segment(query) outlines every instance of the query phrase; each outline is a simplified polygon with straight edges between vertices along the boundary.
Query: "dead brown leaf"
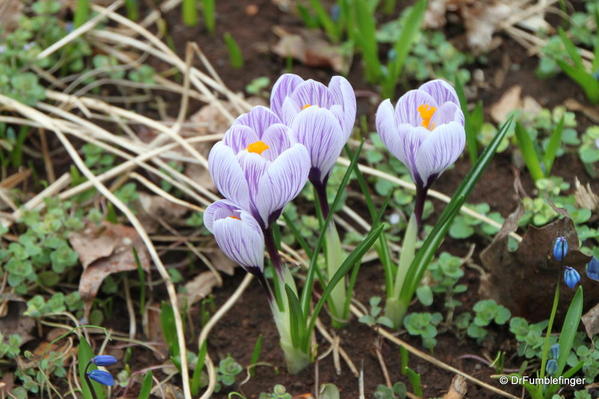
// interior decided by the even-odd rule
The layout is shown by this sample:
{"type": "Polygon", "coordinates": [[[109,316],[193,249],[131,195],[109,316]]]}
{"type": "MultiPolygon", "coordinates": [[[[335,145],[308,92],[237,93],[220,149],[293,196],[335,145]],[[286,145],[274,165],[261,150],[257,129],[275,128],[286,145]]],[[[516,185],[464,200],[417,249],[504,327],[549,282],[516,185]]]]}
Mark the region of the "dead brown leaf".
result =
{"type": "Polygon", "coordinates": [[[22,11],[24,6],[24,3],[20,1],[9,0],[0,1],[0,26],[2,26],[3,30],[2,34],[10,33],[11,32],[18,27],[18,22],[22,15],[22,11]]]}
{"type": "Polygon", "coordinates": [[[279,38],[278,43],[272,48],[273,52],[283,58],[291,57],[310,67],[321,67],[330,68],[339,73],[345,74],[348,70],[351,62],[351,57],[343,53],[340,47],[332,45],[324,39],[320,31],[301,29],[298,34],[288,32],[278,25],[272,29],[279,38]]]}
{"type": "Polygon", "coordinates": [[[501,123],[506,120],[507,116],[513,111],[521,108],[522,102],[521,96],[522,88],[518,85],[514,85],[504,92],[502,96],[496,103],[492,105],[490,109],[490,113],[492,117],[496,122],[501,123]]]}
{"type": "Polygon", "coordinates": [[[582,208],[586,208],[592,211],[599,209],[599,195],[595,194],[592,190],[590,183],[587,183],[586,186],[581,184],[577,177],[575,179],[575,198],[577,205],[582,208]]]}
{"type": "Polygon", "coordinates": [[[185,284],[185,294],[180,294],[180,298],[182,296],[186,297],[181,299],[181,303],[185,303],[188,307],[198,302],[210,294],[215,286],[219,286],[219,281],[213,272],[209,271],[201,273],[185,284]]]}
{"type": "Polygon", "coordinates": [[[4,335],[5,339],[10,335],[17,334],[21,336],[23,344],[29,341],[33,338],[30,334],[35,327],[35,323],[34,319],[23,314],[27,307],[25,300],[15,295],[3,294],[5,295],[0,295],[0,307],[2,311],[2,315],[0,317],[0,332],[4,335]]]}
{"type": "MultiPolygon", "coordinates": [[[[514,316],[521,316],[533,321],[538,321],[546,318],[550,311],[555,285],[559,280],[562,272],[562,265],[550,256],[555,237],[563,236],[567,239],[570,249],[563,263],[582,271],[590,258],[579,251],[577,234],[571,219],[567,217],[562,217],[542,227],[529,226],[516,252],[509,252],[507,245],[507,235],[511,229],[502,229],[495,239],[480,255],[481,261],[488,274],[487,278],[482,280],[480,289],[482,297],[489,297],[509,308],[514,316]]],[[[593,289],[592,281],[582,278],[581,283],[585,288],[585,307],[592,306],[599,301],[599,290],[593,289]]],[[[570,301],[572,294],[571,290],[563,289],[560,304],[560,312],[564,312],[570,301]]],[[[515,229],[517,225],[511,219],[507,221],[515,229]]]]}
{"type": "Polygon", "coordinates": [[[564,104],[569,110],[574,111],[581,112],[595,123],[599,123],[599,110],[595,107],[590,107],[583,104],[572,98],[570,98],[563,102],[564,104]]]}
{"type": "Polygon", "coordinates": [[[582,316],[581,320],[585,328],[588,337],[591,339],[597,334],[599,333],[599,303],[587,312],[587,313],[582,316]]]}
{"type": "Polygon", "coordinates": [[[156,231],[160,225],[157,219],[162,219],[166,220],[171,224],[180,224],[183,216],[187,211],[187,208],[172,202],[160,196],[144,193],[140,193],[138,202],[136,204],[139,212],[138,216],[142,224],[147,232],[152,233],[156,231]]]}
{"type": "Polygon", "coordinates": [[[219,249],[215,248],[211,254],[210,259],[213,265],[216,269],[225,273],[229,275],[233,275],[235,268],[238,265],[229,258],[219,249]]]}
{"type": "Polygon", "coordinates": [[[79,285],[79,292],[85,304],[84,316],[87,318],[91,305],[104,279],[110,274],[138,269],[134,255],[134,248],[137,253],[141,266],[148,271],[150,264],[149,255],[145,246],[134,228],[118,224],[105,222],[100,225],[89,225],[84,230],[72,234],[69,238],[72,247],[79,255],[84,268],[79,285]]]}

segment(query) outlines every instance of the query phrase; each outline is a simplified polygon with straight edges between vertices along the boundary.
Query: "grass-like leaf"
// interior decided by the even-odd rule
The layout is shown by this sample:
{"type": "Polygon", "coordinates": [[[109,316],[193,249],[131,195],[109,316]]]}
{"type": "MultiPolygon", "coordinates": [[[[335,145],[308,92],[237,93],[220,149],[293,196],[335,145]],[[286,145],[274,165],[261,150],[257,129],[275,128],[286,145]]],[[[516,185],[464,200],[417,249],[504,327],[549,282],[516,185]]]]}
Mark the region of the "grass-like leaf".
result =
{"type": "Polygon", "coordinates": [[[543,161],[545,169],[545,173],[548,177],[551,173],[551,170],[558,151],[561,146],[562,138],[565,122],[564,116],[562,116],[558,124],[552,132],[550,136],[549,141],[547,148],[543,157],[543,161]]]}
{"type": "Polygon", "coordinates": [[[478,130],[474,130],[472,123],[471,115],[468,109],[468,105],[464,90],[463,84],[456,74],[455,81],[455,87],[459,100],[461,108],[464,114],[465,120],[466,146],[469,156],[471,164],[473,164],[476,162],[478,155],[478,148],[477,137],[478,130]]]}
{"type": "Polygon", "coordinates": [[[518,145],[522,153],[526,165],[533,179],[536,181],[545,177],[545,175],[542,168],[533,142],[525,128],[519,123],[517,123],[515,131],[518,145]]]}
{"type": "Polygon", "coordinates": [[[149,399],[152,387],[153,374],[151,369],[145,373],[141,386],[137,399],[149,399]]]}
{"type": "Polygon", "coordinates": [[[243,67],[244,63],[244,59],[243,54],[239,46],[236,41],[233,37],[229,32],[225,32],[223,36],[226,46],[228,50],[230,63],[232,67],[239,69],[239,68],[243,67]]]}

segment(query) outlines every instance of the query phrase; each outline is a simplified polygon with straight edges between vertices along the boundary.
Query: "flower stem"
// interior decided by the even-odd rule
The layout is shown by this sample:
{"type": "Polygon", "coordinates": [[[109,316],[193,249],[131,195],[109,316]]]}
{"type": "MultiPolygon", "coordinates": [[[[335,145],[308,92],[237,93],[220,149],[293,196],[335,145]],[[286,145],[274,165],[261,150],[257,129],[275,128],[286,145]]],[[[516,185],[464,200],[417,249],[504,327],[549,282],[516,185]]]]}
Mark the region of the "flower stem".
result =
{"type": "Polygon", "coordinates": [[[318,181],[311,181],[314,187],[317,195],[323,219],[327,220],[326,219],[328,216],[330,211],[327,197],[326,188],[326,183],[322,183],[318,181]]]}
{"type": "Polygon", "coordinates": [[[91,364],[92,364],[91,359],[87,364],[84,373],[85,380],[88,387],[92,395],[93,399],[98,399],[97,394],[93,385],[93,384],[88,375],[88,371],[91,364]]]}
{"type": "Polygon", "coordinates": [[[280,277],[282,274],[282,263],[280,255],[277,248],[274,236],[274,233],[271,227],[268,227],[264,232],[265,241],[265,245],[273,266],[280,277]]]}
{"type": "Polygon", "coordinates": [[[414,214],[416,218],[416,223],[418,232],[421,232],[423,227],[422,222],[423,211],[426,198],[429,187],[416,183],[416,194],[415,203],[414,214]]]}

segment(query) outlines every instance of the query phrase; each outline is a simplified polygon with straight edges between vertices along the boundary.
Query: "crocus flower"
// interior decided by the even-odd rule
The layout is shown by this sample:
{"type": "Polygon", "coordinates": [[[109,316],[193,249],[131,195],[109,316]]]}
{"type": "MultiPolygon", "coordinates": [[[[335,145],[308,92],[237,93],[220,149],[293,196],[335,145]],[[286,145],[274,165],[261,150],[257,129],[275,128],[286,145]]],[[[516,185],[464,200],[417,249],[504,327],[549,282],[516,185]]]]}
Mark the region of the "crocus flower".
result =
{"type": "Polygon", "coordinates": [[[593,280],[598,281],[599,281],[599,261],[596,257],[592,257],[592,258],[588,263],[586,266],[586,271],[587,277],[593,280]]]}
{"type": "Polygon", "coordinates": [[[258,222],[263,230],[267,229],[270,223],[278,217],[285,205],[300,193],[307,180],[310,164],[308,152],[302,144],[295,142],[289,128],[283,124],[277,115],[265,107],[259,106],[253,108],[250,112],[240,116],[225,134],[223,140],[215,144],[209,155],[209,169],[215,185],[223,196],[251,214],[258,222]]]}
{"type": "Polygon", "coordinates": [[[410,90],[401,97],[394,108],[388,98],[381,103],[376,114],[376,126],[381,139],[391,153],[404,163],[409,170],[417,189],[415,214],[419,227],[427,190],[445,169],[455,162],[463,151],[465,144],[464,118],[457,95],[453,87],[443,80],[434,80],[426,83],[415,90],[410,90]]]}
{"type": "Polygon", "coordinates": [[[109,366],[113,365],[117,363],[117,359],[113,356],[109,355],[100,355],[93,357],[91,360],[92,363],[98,366],[109,366]]]}
{"type": "Polygon", "coordinates": [[[567,266],[566,266],[564,270],[564,281],[567,286],[571,289],[575,288],[576,286],[580,281],[581,276],[580,275],[577,270],[571,267],[567,266]]]}
{"type": "Polygon", "coordinates": [[[220,200],[211,204],[204,212],[204,223],[207,229],[214,235],[218,245],[227,256],[241,266],[247,271],[255,275],[262,274],[264,265],[264,237],[263,232],[259,224],[253,216],[230,201],[226,200],[220,200]]]}
{"type": "Polygon", "coordinates": [[[294,74],[284,74],[274,84],[271,95],[271,108],[292,131],[298,142],[302,143],[308,149],[311,160],[310,181],[317,186],[325,186],[329,175],[335,163],[350,135],[354,125],[356,113],[356,98],[353,88],[347,80],[340,76],[334,76],[330,81],[328,86],[313,80],[305,80],[294,74]]]}
{"type": "Polygon", "coordinates": [[[555,239],[552,251],[554,259],[558,261],[563,261],[566,256],[568,252],[568,243],[566,238],[562,236],[560,236],[555,239]]]}
{"type": "Polygon", "coordinates": [[[89,372],[88,371],[87,375],[89,378],[103,385],[108,386],[113,386],[114,384],[114,380],[112,375],[108,372],[101,370],[93,370],[89,372]]]}

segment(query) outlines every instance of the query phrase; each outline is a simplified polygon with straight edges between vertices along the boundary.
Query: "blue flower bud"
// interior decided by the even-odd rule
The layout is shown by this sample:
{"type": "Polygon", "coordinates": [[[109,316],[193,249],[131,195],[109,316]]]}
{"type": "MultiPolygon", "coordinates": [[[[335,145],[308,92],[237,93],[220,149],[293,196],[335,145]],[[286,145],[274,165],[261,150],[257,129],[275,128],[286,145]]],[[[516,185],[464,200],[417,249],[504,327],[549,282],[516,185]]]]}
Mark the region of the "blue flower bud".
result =
{"type": "Polygon", "coordinates": [[[564,270],[564,281],[567,286],[571,289],[574,289],[576,286],[580,281],[580,275],[577,270],[571,267],[567,266],[566,266],[564,270]]]}
{"type": "Polygon", "coordinates": [[[599,261],[596,257],[592,257],[592,258],[586,266],[586,273],[588,277],[589,278],[596,281],[599,281],[599,261]]]}
{"type": "Polygon", "coordinates": [[[114,381],[113,376],[109,373],[105,371],[101,370],[93,370],[89,372],[88,371],[87,375],[89,378],[103,385],[108,386],[112,386],[114,385],[114,381]]]}
{"type": "Polygon", "coordinates": [[[560,358],[559,357],[559,354],[560,346],[557,342],[556,344],[553,344],[550,349],[551,353],[551,358],[556,359],[560,358]]]}
{"type": "Polygon", "coordinates": [[[552,375],[557,371],[558,365],[556,360],[554,359],[549,359],[546,365],[546,371],[548,375],[552,375]]]}
{"type": "Polygon", "coordinates": [[[117,363],[117,359],[114,357],[110,355],[100,355],[93,357],[91,360],[92,363],[98,366],[109,366],[113,365],[117,363]]]}
{"type": "Polygon", "coordinates": [[[555,260],[559,261],[563,261],[566,256],[568,252],[568,243],[565,237],[561,236],[556,238],[554,242],[553,249],[553,256],[555,260]]]}

